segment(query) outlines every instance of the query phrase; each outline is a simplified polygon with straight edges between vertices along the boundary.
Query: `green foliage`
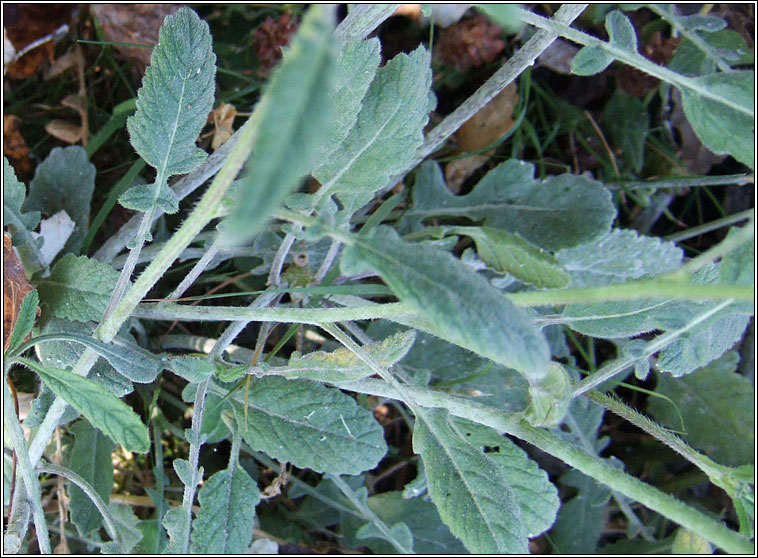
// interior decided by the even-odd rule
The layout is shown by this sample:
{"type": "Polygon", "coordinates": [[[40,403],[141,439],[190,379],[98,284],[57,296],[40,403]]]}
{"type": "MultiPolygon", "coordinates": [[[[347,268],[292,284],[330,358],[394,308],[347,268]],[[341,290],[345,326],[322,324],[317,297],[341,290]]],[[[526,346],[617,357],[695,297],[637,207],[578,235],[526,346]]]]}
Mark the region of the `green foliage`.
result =
{"type": "Polygon", "coordinates": [[[82,322],[100,320],[104,313],[109,299],[118,279],[119,273],[108,265],[86,257],[67,254],[56,263],[49,276],[41,279],[36,284],[40,296],[43,310],[54,316],[82,322]]]}
{"type": "Polygon", "coordinates": [[[669,398],[671,402],[658,398],[649,399],[648,406],[651,415],[665,425],[677,429],[682,428],[680,417],[684,424],[685,438],[694,447],[703,451],[719,463],[735,466],[753,462],[753,451],[751,445],[743,442],[754,437],[754,390],[747,379],[735,372],[738,359],[736,352],[728,352],[720,358],[682,378],[675,379],[666,373],[658,375],[657,392],[669,398]]]}
{"type": "Polygon", "coordinates": [[[376,270],[400,299],[410,304],[421,319],[424,329],[440,337],[521,372],[529,379],[538,380],[546,375],[549,356],[546,342],[522,311],[514,306],[483,279],[449,254],[437,249],[402,242],[394,231],[387,227],[378,227],[359,239],[345,251],[341,264],[342,273],[357,274],[368,268],[376,270]],[[492,323],[502,324],[500,328],[491,328],[492,323]]]}
{"type": "MultiPolygon", "coordinates": [[[[111,454],[116,447],[110,439],[86,421],[78,421],[69,429],[76,439],[69,455],[68,467],[89,483],[106,503],[109,499],[113,484],[113,470],[111,462],[111,454]]],[[[77,486],[72,484],[69,490],[69,509],[71,521],[75,524],[80,534],[86,536],[92,531],[99,528],[102,523],[102,517],[96,507],[85,493],[77,486]]]]}
{"type": "Polygon", "coordinates": [[[274,75],[256,109],[260,115],[252,156],[248,162],[249,170],[241,178],[237,209],[229,219],[225,231],[227,240],[236,242],[250,238],[262,229],[270,215],[315,165],[323,143],[328,138],[331,118],[335,111],[333,93],[337,76],[334,47],[331,34],[334,23],[333,6],[315,6],[307,15],[282,64],[274,75]]]}
{"type": "Polygon", "coordinates": [[[381,429],[369,412],[358,406],[354,400],[338,390],[308,381],[270,377],[256,380],[249,390],[248,397],[247,416],[241,403],[235,403],[234,408],[239,422],[247,426],[243,430],[243,438],[250,446],[280,460],[321,472],[330,472],[336,474],[355,474],[373,468],[384,455],[386,448],[381,429]]]}
{"type": "Polygon", "coordinates": [[[744,333],[754,311],[754,224],[749,211],[733,210],[735,187],[751,177],[687,177],[697,140],[714,153],[733,155],[717,170],[754,166],[752,53],[742,37],[713,14],[680,15],[675,6],[647,5],[650,23],[598,5],[580,26],[593,27],[591,36],[570,25],[582,7],[562,6],[549,20],[515,6],[480,8],[499,25],[518,18],[539,29],[511,37],[517,50],[476,70],[437,63],[444,49],[418,26],[409,26],[390,42],[387,27],[365,40],[395,8],[352,6],[338,25],[335,6],[215,6],[180,10],[166,18],[135,101],[133,72],[124,72],[106,46],[98,56],[99,75],[85,64],[90,144],[59,149],[33,136],[40,107],[54,107],[71,78],[10,81],[5,93],[40,161],[28,191],[4,159],[4,218],[33,289],[19,305],[3,369],[21,395],[39,387],[23,425],[33,432],[25,444],[20,420],[7,400],[3,420],[17,458],[16,500],[6,526],[6,542],[28,544],[29,509],[34,510],[39,549],[49,548],[41,505],[55,483],[39,483],[39,470],[69,478],[70,518],[80,535],[67,541],[73,552],[236,553],[277,550],[274,536],[307,548],[388,553],[563,553],[697,551],[751,552],[754,531],[753,388],[733,347],[747,358],[752,337],[744,333]],[[455,194],[445,182],[460,151],[452,134],[514,79],[519,95],[516,123],[455,194]],[[591,75],[613,65],[614,78],[587,103],[528,67],[556,36],[581,45],[571,67],[576,75],[591,75]],[[40,218],[62,210],[73,220],[74,231],[53,267],[36,238],[40,218]],[[233,140],[207,157],[208,136],[224,133],[218,118],[208,119],[216,91],[238,111],[233,140]],[[144,163],[155,169],[154,182],[131,187],[118,198],[122,205],[145,213],[119,229],[111,205],[144,163]],[[156,504],[137,517],[129,506],[103,503],[111,491],[142,489],[156,504]],[[638,53],[670,33],[682,38],[667,69],[638,53]],[[276,42],[297,26],[265,86],[266,53],[258,39],[273,28],[276,42]],[[638,380],[655,377],[635,399],[661,426],[627,406],[628,390],[613,392],[633,369],[638,380]],[[630,85],[625,64],[661,79],[661,86],[637,97],[621,90],[630,85]],[[68,470],[51,466],[51,436],[59,425],[68,470]],[[129,166],[127,138],[142,161],[115,185],[106,183],[129,166]],[[113,475],[113,444],[148,457],[120,453],[126,475],[113,475]],[[642,437],[626,437],[622,418],[645,431],[642,437]],[[214,39],[224,77],[216,82],[214,39]],[[678,475],[690,463],[705,474],[678,475]],[[705,478],[724,493],[701,490],[705,478]],[[272,536],[251,541],[256,527],[272,536]],[[684,429],[681,439],[666,428],[684,429]]]}
{"type": "Polygon", "coordinates": [[[37,168],[34,177],[30,183],[29,192],[23,207],[26,211],[35,210],[50,216],[63,209],[75,223],[75,228],[64,246],[62,253],[79,254],[88,229],[91,199],[94,190],[96,169],[88,160],[85,150],[77,145],[65,148],[55,148],[37,168]]]}
{"type": "Polygon", "coordinates": [[[167,17],[159,33],[159,41],[152,53],[150,66],[146,70],[142,87],[138,92],[136,113],[127,119],[130,142],[139,155],[157,171],[156,181],[152,185],[133,187],[121,196],[120,201],[125,207],[146,212],[156,205],[168,214],[178,211],[178,200],[165,181],[171,176],[190,172],[205,160],[207,154],[194,144],[212,107],[215,87],[215,60],[208,26],[189,7],[167,17]]]}

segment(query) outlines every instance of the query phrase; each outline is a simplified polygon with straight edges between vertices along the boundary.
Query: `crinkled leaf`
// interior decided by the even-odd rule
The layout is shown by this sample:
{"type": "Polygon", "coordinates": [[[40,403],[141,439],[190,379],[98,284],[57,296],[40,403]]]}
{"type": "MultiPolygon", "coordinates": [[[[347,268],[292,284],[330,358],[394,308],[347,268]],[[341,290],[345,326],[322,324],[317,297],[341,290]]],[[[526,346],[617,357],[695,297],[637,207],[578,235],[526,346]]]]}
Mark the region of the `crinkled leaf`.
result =
{"type": "Polygon", "coordinates": [[[619,88],[606,105],[604,109],[604,128],[608,133],[613,145],[621,151],[621,155],[630,167],[637,173],[641,171],[644,161],[644,149],[649,127],[649,115],[646,107],[640,99],[629,95],[619,88]]]}
{"type": "Polygon", "coordinates": [[[391,228],[381,226],[357,238],[355,244],[346,248],[341,262],[343,273],[354,274],[369,268],[377,271],[392,290],[401,300],[411,305],[424,321],[426,330],[440,337],[521,372],[529,379],[539,379],[547,374],[549,351],[545,339],[524,312],[511,303],[482,277],[448,253],[428,246],[404,243],[391,228]]]}
{"type": "MultiPolygon", "coordinates": [[[[142,539],[142,532],[139,528],[139,519],[134,512],[130,505],[110,503],[108,507],[115,524],[116,529],[119,534],[119,539],[123,545],[120,551],[129,554],[134,548],[142,539]]],[[[106,553],[105,547],[101,553],[106,553]]]]}
{"type": "Polygon", "coordinates": [[[554,521],[560,504],[556,488],[549,480],[547,474],[520,448],[508,438],[499,434],[493,429],[462,419],[454,419],[459,429],[465,433],[465,441],[478,448],[499,466],[518,502],[527,536],[533,538],[550,528],[554,521]]]}
{"type": "Polygon", "coordinates": [[[393,542],[405,549],[410,553],[414,553],[413,536],[408,526],[403,521],[392,524],[387,535],[374,523],[367,523],[356,531],[356,538],[363,540],[373,538],[378,538],[389,542],[393,542]]]}
{"type": "Polygon", "coordinates": [[[314,167],[321,152],[321,147],[327,140],[334,108],[334,84],[337,77],[332,31],[334,26],[334,8],[323,5],[312,5],[308,11],[298,31],[255,110],[258,126],[252,155],[247,164],[248,170],[242,178],[236,211],[227,219],[223,234],[231,240],[239,241],[253,237],[265,224],[270,214],[314,167]]]}
{"type": "Polygon", "coordinates": [[[8,343],[7,353],[14,351],[31,332],[35,322],[39,298],[36,290],[32,289],[24,297],[18,312],[8,343]]]}
{"type": "Polygon", "coordinates": [[[608,232],[616,213],[609,191],[601,184],[585,177],[568,174],[559,175],[543,181],[534,180],[534,165],[516,160],[509,160],[497,166],[480,180],[470,194],[455,196],[445,185],[439,165],[432,161],[425,162],[417,172],[416,181],[413,191],[413,208],[405,212],[398,228],[418,229],[425,219],[436,217],[465,217],[489,226],[517,234],[546,250],[558,250],[594,240],[608,232]]]}
{"type": "MultiPolygon", "coordinates": [[[[61,340],[41,343],[37,346],[39,357],[44,364],[58,368],[73,368],[85,350],[85,345],[74,341],[61,340]]],[[[88,378],[104,386],[116,396],[121,397],[132,392],[134,388],[132,382],[125,376],[119,372],[108,362],[104,359],[98,359],[93,366],[88,374],[88,378]]],[[[89,323],[77,322],[56,318],[52,318],[43,325],[41,333],[46,334],[64,333],[69,334],[77,334],[91,339],[95,324],[89,323]]],[[[128,367],[128,362],[124,363],[128,367]]]]}
{"type": "Polygon", "coordinates": [[[24,363],[36,372],[58,397],[60,397],[89,420],[95,426],[115,442],[123,446],[127,450],[145,454],[149,449],[150,443],[147,429],[138,416],[131,408],[105,388],[90,380],[67,371],[41,365],[24,359],[24,363]]]}
{"type": "Polygon", "coordinates": [[[615,229],[597,241],[562,250],[556,253],[556,258],[572,276],[571,287],[580,287],[604,285],[623,282],[629,279],[638,279],[647,275],[655,275],[675,270],[680,266],[683,253],[673,242],[666,242],[656,237],[640,236],[636,231],[628,229],[615,229]]]}
{"type": "Polygon", "coordinates": [[[243,468],[237,465],[233,472],[228,469],[219,471],[206,480],[198,494],[200,508],[192,524],[191,544],[190,549],[193,554],[245,554],[249,546],[253,535],[253,525],[255,517],[255,509],[261,497],[257,485],[243,468]]]}
{"type": "Polygon", "coordinates": [[[686,432],[683,436],[692,446],[701,450],[719,463],[735,466],[752,463],[755,444],[754,401],[754,389],[749,380],[735,372],[739,356],[734,352],[728,352],[716,361],[682,378],[675,379],[665,374],[659,375],[656,392],[669,397],[671,402],[658,398],[649,398],[647,409],[653,417],[665,425],[677,429],[681,428],[680,415],[686,432]]]}
{"type": "Polygon", "coordinates": [[[67,254],[57,262],[49,276],[39,280],[36,285],[39,291],[41,303],[49,312],[58,317],[79,321],[92,321],[99,322],[103,316],[108,302],[117,282],[119,273],[107,264],[86,257],[67,254]]]}
{"type": "MultiPolygon", "coordinates": [[[[754,235],[752,240],[744,243],[734,250],[730,252],[723,257],[719,269],[721,283],[744,285],[751,285],[754,283],[755,261],[755,246],[754,235]]],[[[732,227],[729,231],[725,240],[737,235],[743,229],[739,227],[732,227]]]]}
{"type": "Polygon", "coordinates": [[[174,192],[165,182],[161,184],[137,185],[131,187],[118,198],[119,203],[125,208],[145,212],[149,210],[155,206],[165,213],[170,214],[176,213],[179,208],[177,195],[174,192]]]}
{"type": "MultiPolygon", "coordinates": [[[[433,555],[464,554],[466,549],[442,521],[434,504],[422,498],[404,499],[401,491],[392,491],[370,496],[367,501],[368,507],[387,525],[405,524],[412,535],[412,548],[416,554],[433,555]]],[[[341,524],[343,534],[356,545],[366,545],[376,554],[395,554],[398,550],[382,539],[373,539],[357,540],[357,530],[361,520],[343,513],[341,524]]],[[[363,534],[368,529],[364,527],[363,534]]]]}
{"type": "Polygon", "coordinates": [[[447,411],[431,409],[424,412],[424,416],[417,416],[413,436],[413,450],[423,458],[431,497],[445,523],[472,553],[492,554],[507,553],[528,553],[528,540],[519,502],[507,478],[498,464],[480,449],[468,443],[461,430],[451,423],[447,411]]]}
{"type": "Polygon", "coordinates": [[[521,281],[534,285],[539,288],[558,288],[565,287],[571,278],[561,267],[557,260],[553,256],[516,234],[490,227],[451,227],[449,233],[467,235],[475,241],[479,257],[494,270],[503,273],[509,273],[521,281]]]}
{"type": "Polygon", "coordinates": [[[177,356],[168,358],[167,366],[168,368],[191,383],[199,383],[207,379],[214,372],[215,368],[214,364],[206,358],[201,358],[189,356],[177,356]]]}
{"type": "MultiPolygon", "coordinates": [[[[519,412],[525,410],[529,401],[528,383],[522,374],[493,362],[435,336],[419,331],[416,335],[416,341],[403,359],[402,366],[403,370],[415,379],[425,378],[421,385],[429,384],[435,388],[443,388],[460,397],[473,397],[478,402],[512,412],[519,412]]],[[[368,329],[368,335],[377,339],[385,337],[398,329],[398,325],[385,320],[379,320],[371,323],[368,329]]]]}
{"type": "Polygon", "coordinates": [[[529,390],[531,401],[525,417],[535,426],[555,426],[561,423],[568,410],[571,399],[571,384],[569,376],[561,364],[556,362],[550,362],[548,375],[544,378],[531,384],[529,390]]]}
{"type": "Polygon", "coordinates": [[[194,145],[212,107],[215,89],[215,57],[208,25],[189,8],[182,8],[174,14],[167,16],[159,32],[159,41],[152,52],[150,65],[146,70],[136,101],[137,111],[126,121],[132,146],[145,161],[157,170],[159,187],[171,176],[190,172],[206,159],[206,153],[194,145]]]}
{"type": "MultiPolygon", "coordinates": [[[[251,386],[248,394],[247,425],[242,437],[252,448],[262,451],[282,462],[289,462],[298,467],[336,474],[354,474],[373,468],[385,454],[386,448],[382,429],[369,411],[357,405],[355,400],[339,390],[304,380],[288,380],[278,377],[266,377],[256,380],[251,386]]],[[[235,400],[235,409],[239,422],[244,422],[243,405],[235,400]]]]}
{"type": "MultiPolygon", "coordinates": [[[[717,154],[728,154],[753,169],[755,156],[754,147],[755,140],[754,119],[749,115],[716,101],[705,98],[690,89],[682,88],[682,100],[685,114],[697,136],[709,150],[717,154]]],[[[754,92],[755,76],[753,70],[718,73],[692,78],[697,85],[730,100],[752,113],[754,105],[754,92]]]]}
{"type": "Polygon", "coordinates": [[[411,163],[417,149],[423,142],[423,129],[428,120],[428,114],[435,104],[434,96],[430,93],[431,79],[430,53],[421,46],[410,54],[399,54],[378,70],[363,100],[363,104],[356,123],[340,148],[313,174],[322,184],[319,196],[335,194],[349,212],[357,210],[371,199],[374,193],[386,185],[391,176],[411,163]]]}
{"type": "MultiPolygon", "coordinates": [[[[74,437],[74,443],[69,455],[68,467],[87,481],[100,496],[104,502],[108,502],[113,485],[113,466],[111,460],[111,454],[116,447],[110,439],[92,426],[89,422],[81,420],[70,426],[69,431],[74,437]]],[[[71,483],[68,493],[70,499],[69,504],[70,519],[75,524],[81,536],[86,536],[102,525],[102,515],[87,495],[76,484],[71,483]]]]}
{"type": "Polygon", "coordinates": [[[80,146],[72,146],[64,148],[54,148],[43,162],[37,167],[34,177],[30,183],[29,194],[23,206],[25,210],[36,210],[51,216],[63,209],[75,224],[75,228],[64,245],[63,252],[79,253],[88,229],[91,198],[94,190],[96,169],[89,161],[85,149],[80,146]]]}
{"type": "Polygon", "coordinates": [[[334,96],[335,102],[335,112],[330,127],[327,140],[321,147],[322,166],[327,163],[327,158],[339,148],[357,121],[364,97],[377,71],[380,61],[380,44],[378,38],[373,38],[366,40],[359,40],[349,43],[340,51],[337,63],[337,73],[334,96]]]}
{"type": "Polygon", "coordinates": [[[187,531],[187,524],[190,519],[188,512],[183,506],[178,506],[167,511],[163,518],[162,523],[169,537],[169,543],[165,551],[166,553],[171,554],[178,553],[183,547],[185,541],[181,539],[187,531]]]}
{"type": "MultiPolygon", "coordinates": [[[[270,368],[269,371],[280,370],[285,373],[287,378],[307,378],[327,382],[351,381],[367,377],[374,373],[366,364],[351,351],[343,347],[332,352],[316,351],[303,355],[296,352],[291,355],[288,366],[277,368],[270,368]]],[[[417,333],[413,330],[407,330],[393,335],[389,336],[379,343],[363,346],[364,350],[385,367],[390,367],[404,357],[413,344],[417,333]]]]}

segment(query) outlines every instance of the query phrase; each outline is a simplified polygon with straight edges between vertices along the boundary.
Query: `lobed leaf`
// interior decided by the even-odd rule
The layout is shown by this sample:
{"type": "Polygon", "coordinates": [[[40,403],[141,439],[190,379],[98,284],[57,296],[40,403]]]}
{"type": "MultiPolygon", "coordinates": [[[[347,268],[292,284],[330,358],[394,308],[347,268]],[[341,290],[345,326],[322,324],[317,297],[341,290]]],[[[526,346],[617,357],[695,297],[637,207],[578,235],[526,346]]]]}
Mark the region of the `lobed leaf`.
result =
{"type": "Polygon", "coordinates": [[[37,271],[31,267],[41,265],[36,257],[32,255],[34,251],[38,252],[37,243],[31,233],[39,224],[41,215],[39,211],[26,212],[22,210],[26,195],[26,187],[17,177],[13,168],[5,156],[3,162],[3,220],[11,235],[13,243],[17,248],[21,257],[30,273],[37,271]],[[32,262],[37,262],[33,266],[32,262]]]}
{"type": "Polygon", "coordinates": [[[206,358],[186,356],[182,356],[170,357],[167,362],[167,367],[171,370],[191,383],[199,383],[205,380],[213,374],[215,367],[213,363],[206,358]]]}
{"type": "Polygon", "coordinates": [[[298,380],[288,380],[278,377],[266,377],[257,380],[251,385],[248,396],[247,420],[245,420],[242,404],[235,400],[234,406],[238,421],[247,425],[243,433],[244,440],[254,449],[262,451],[282,462],[289,462],[298,467],[336,474],[355,474],[373,468],[387,451],[382,429],[369,411],[357,405],[354,399],[338,390],[308,381],[298,380]]]}
{"type": "Polygon", "coordinates": [[[549,351],[545,339],[524,312],[509,301],[482,277],[448,253],[428,246],[402,242],[392,228],[381,226],[357,238],[355,244],[346,248],[341,263],[343,274],[355,274],[370,268],[378,272],[396,295],[403,301],[410,304],[424,321],[424,329],[450,342],[473,351],[494,361],[517,370],[530,380],[544,377],[547,373],[549,351]]]}
{"type": "Polygon", "coordinates": [[[450,422],[447,411],[431,409],[416,417],[413,438],[413,449],[424,461],[430,495],[444,522],[473,554],[528,553],[528,540],[518,500],[501,467],[486,454],[466,441],[459,429],[450,422]]]}
{"type": "Polygon", "coordinates": [[[121,445],[128,451],[143,453],[149,451],[150,443],[147,429],[133,410],[104,387],[88,379],[60,369],[40,365],[24,358],[22,363],[35,371],[57,396],[61,398],[83,415],[95,426],[115,442],[121,445]]]}
{"type": "Polygon", "coordinates": [[[24,297],[18,312],[13,329],[7,343],[7,348],[4,353],[8,354],[11,353],[20,346],[25,338],[31,333],[36,317],[39,298],[36,290],[32,289],[24,297]]]}
{"type": "MultiPolygon", "coordinates": [[[[609,36],[609,43],[614,46],[633,53],[637,53],[637,42],[636,33],[632,24],[626,16],[618,10],[614,10],[606,15],[605,26],[609,36]]],[[[585,46],[578,51],[570,67],[573,74],[585,76],[596,74],[606,69],[615,58],[602,48],[594,46],[585,46]]]]}
{"type": "Polygon", "coordinates": [[[82,322],[91,321],[99,322],[103,316],[108,302],[118,279],[119,273],[109,265],[87,257],[67,254],[56,263],[49,276],[39,280],[36,285],[40,295],[41,304],[54,316],[82,322]]]}
{"type": "Polygon", "coordinates": [[[165,180],[174,175],[188,173],[195,169],[208,155],[194,144],[212,107],[215,87],[215,57],[208,25],[189,8],[182,8],[174,14],[167,16],[159,32],[159,41],[152,51],[150,66],[146,69],[141,88],[137,93],[136,113],[127,119],[127,126],[132,146],[145,161],[157,170],[159,179],[154,194],[164,193],[165,180]]]}
{"type": "Polygon", "coordinates": [[[252,540],[256,506],[260,500],[260,493],[256,484],[242,467],[237,465],[233,471],[226,469],[217,472],[205,481],[198,493],[200,508],[192,524],[190,552],[197,554],[245,554],[252,540]]]}
{"type": "Polygon", "coordinates": [[[564,174],[542,181],[535,181],[533,164],[509,159],[486,174],[468,195],[456,196],[446,187],[439,165],[431,160],[423,163],[417,172],[413,195],[413,208],[405,212],[398,226],[400,230],[417,230],[425,219],[445,217],[466,218],[476,221],[483,221],[484,225],[514,233],[544,249],[553,251],[591,241],[608,233],[616,212],[609,192],[602,184],[582,176],[564,174]]]}

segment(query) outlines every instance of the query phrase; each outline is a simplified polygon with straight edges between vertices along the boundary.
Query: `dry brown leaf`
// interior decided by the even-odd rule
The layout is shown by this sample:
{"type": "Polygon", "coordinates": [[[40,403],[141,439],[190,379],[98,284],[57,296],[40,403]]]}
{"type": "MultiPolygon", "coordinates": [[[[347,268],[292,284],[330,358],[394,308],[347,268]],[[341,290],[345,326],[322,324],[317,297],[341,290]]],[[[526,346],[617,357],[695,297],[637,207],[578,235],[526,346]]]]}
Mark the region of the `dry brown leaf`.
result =
{"type": "Polygon", "coordinates": [[[55,119],[44,126],[47,133],[59,140],[70,144],[74,144],[78,142],[82,139],[82,127],[79,125],[75,125],[63,120],[55,119]]]}
{"type": "Polygon", "coordinates": [[[422,14],[421,9],[421,4],[403,4],[392,14],[395,16],[403,16],[408,17],[412,19],[420,20],[422,14]]]}
{"type": "Polygon", "coordinates": [[[445,63],[459,70],[466,70],[473,67],[478,67],[494,61],[505,48],[505,42],[501,39],[502,30],[499,26],[492,24],[484,16],[479,15],[466,19],[464,19],[444,29],[434,50],[435,56],[445,63]]]}
{"type": "Polygon", "coordinates": [[[62,74],[69,69],[76,66],[77,58],[75,51],[70,51],[58,58],[48,67],[43,72],[43,80],[47,81],[62,74]]]}
{"type": "Polygon", "coordinates": [[[282,48],[288,44],[290,39],[297,30],[298,26],[296,19],[288,13],[285,13],[275,20],[268,16],[261,25],[254,30],[252,41],[254,49],[260,65],[260,74],[267,75],[282,58],[282,48]]]}
{"type": "Polygon", "coordinates": [[[24,267],[12,247],[12,240],[9,234],[4,232],[3,237],[3,342],[4,352],[8,347],[11,332],[15,326],[23,299],[32,289],[27,279],[24,267]]]}
{"type": "Polygon", "coordinates": [[[460,193],[463,183],[479,168],[491,157],[487,154],[475,154],[462,158],[453,160],[448,162],[445,167],[445,176],[446,182],[450,190],[456,194],[460,193]]]}
{"type": "Polygon", "coordinates": [[[234,120],[237,115],[237,111],[233,104],[221,103],[219,107],[212,110],[209,116],[214,125],[212,144],[211,145],[214,152],[229,139],[234,134],[233,124],[234,120]]]}
{"type": "MultiPolygon", "coordinates": [[[[158,32],[166,16],[175,12],[180,8],[182,4],[92,4],[91,9],[101,26],[106,39],[110,41],[153,46],[158,43],[158,32]]],[[[116,49],[130,59],[137,62],[139,72],[143,73],[146,66],[150,63],[152,49],[116,45],[116,49]]]]}
{"type": "Polygon", "coordinates": [[[29,157],[30,151],[21,132],[21,119],[14,115],[4,115],[4,135],[3,152],[16,171],[17,174],[22,180],[31,173],[32,167],[29,157]]]}

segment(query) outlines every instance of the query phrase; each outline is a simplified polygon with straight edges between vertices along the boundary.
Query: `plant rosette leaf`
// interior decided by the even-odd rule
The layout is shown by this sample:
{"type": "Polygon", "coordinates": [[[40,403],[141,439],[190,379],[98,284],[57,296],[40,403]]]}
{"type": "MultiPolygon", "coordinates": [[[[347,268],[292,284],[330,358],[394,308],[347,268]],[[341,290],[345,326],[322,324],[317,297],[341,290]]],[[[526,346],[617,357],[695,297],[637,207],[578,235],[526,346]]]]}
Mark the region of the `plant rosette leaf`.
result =
{"type": "Polygon", "coordinates": [[[404,243],[394,230],[384,225],[356,238],[355,244],[346,248],[341,263],[342,272],[349,275],[372,269],[377,271],[392,290],[401,300],[411,305],[424,322],[424,329],[445,340],[473,351],[494,361],[517,370],[530,380],[537,380],[548,374],[549,351],[546,340],[524,312],[509,301],[485,279],[449,253],[425,245],[404,243]]]}
{"type": "MultiPolygon", "coordinates": [[[[628,17],[617,9],[607,14],[605,21],[605,26],[609,36],[609,43],[614,46],[633,53],[637,53],[637,42],[636,33],[632,24],[628,17]]],[[[611,64],[615,57],[601,48],[593,46],[584,46],[576,55],[571,65],[571,72],[577,75],[587,76],[601,72],[611,64]]]]}
{"type": "Polygon", "coordinates": [[[298,467],[324,472],[353,475],[374,468],[387,451],[381,426],[375,421],[371,412],[357,405],[354,399],[338,390],[305,380],[288,380],[278,377],[263,377],[250,386],[246,419],[241,396],[235,400],[234,409],[239,423],[246,425],[242,433],[244,440],[253,448],[264,452],[282,462],[289,462],[298,467]]]}
{"type": "Polygon", "coordinates": [[[3,162],[3,220],[11,235],[12,241],[30,274],[44,267],[39,250],[37,241],[31,233],[39,224],[41,215],[39,211],[23,212],[22,207],[26,197],[26,187],[17,177],[13,168],[5,156],[3,162]]]}

